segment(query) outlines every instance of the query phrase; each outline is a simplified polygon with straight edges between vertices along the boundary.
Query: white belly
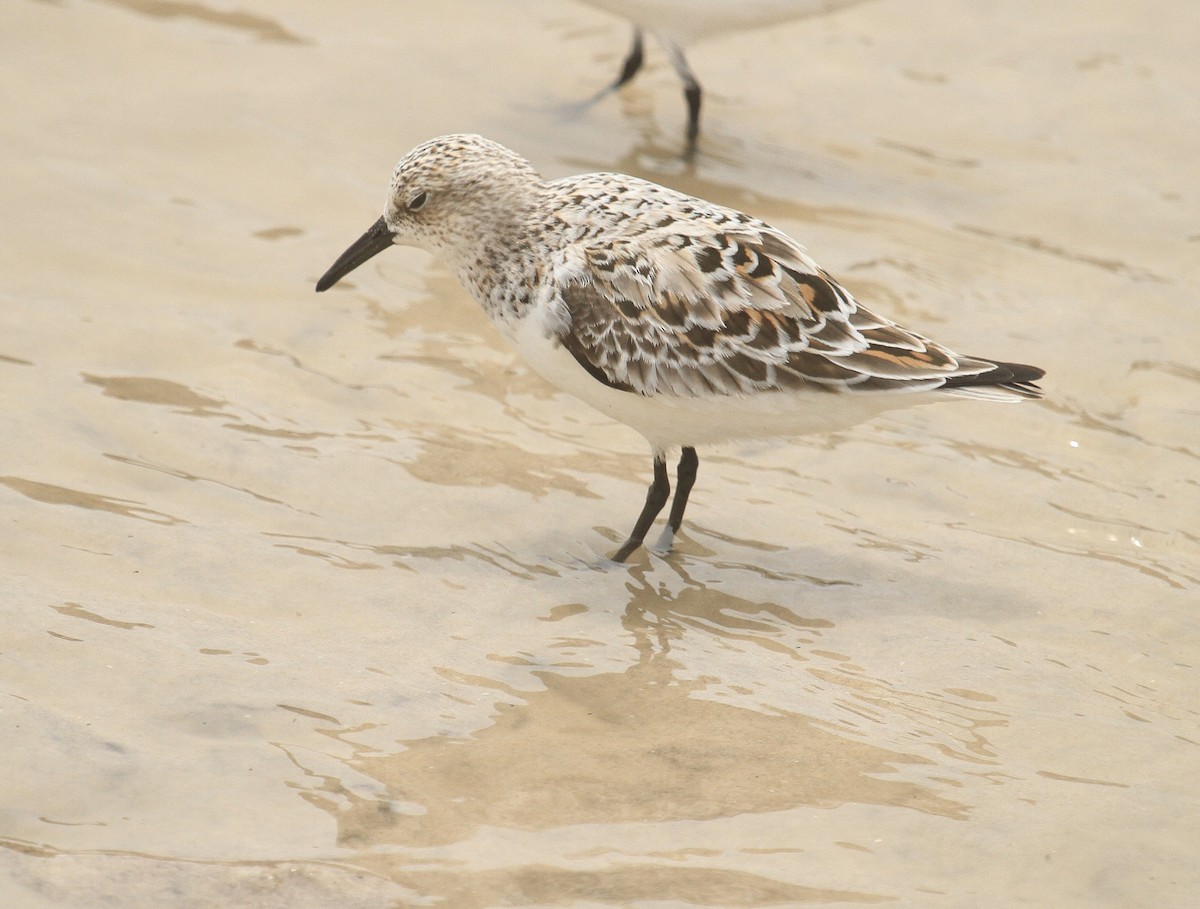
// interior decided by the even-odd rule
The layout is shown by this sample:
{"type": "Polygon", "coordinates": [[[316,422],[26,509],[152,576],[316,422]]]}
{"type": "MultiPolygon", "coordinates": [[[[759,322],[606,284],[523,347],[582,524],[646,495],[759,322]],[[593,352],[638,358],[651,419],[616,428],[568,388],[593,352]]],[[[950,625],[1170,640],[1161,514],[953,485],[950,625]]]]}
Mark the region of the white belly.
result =
{"type": "Polygon", "coordinates": [[[766,26],[783,21],[828,13],[864,0],[584,0],[589,4],[623,17],[682,46],[712,35],[766,26]]]}
{"type": "Polygon", "coordinates": [[[847,429],[888,410],[951,399],[944,392],[851,393],[816,389],[809,391],[766,391],[743,396],[719,395],[696,397],[669,395],[648,396],[608,387],[588,373],[566,348],[550,339],[535,317],[522,320],[509,337],[532,368],[552,384],[643,435],[656,453],[676,448],[743,439],[760,439],[788,437],[847,429]]]}

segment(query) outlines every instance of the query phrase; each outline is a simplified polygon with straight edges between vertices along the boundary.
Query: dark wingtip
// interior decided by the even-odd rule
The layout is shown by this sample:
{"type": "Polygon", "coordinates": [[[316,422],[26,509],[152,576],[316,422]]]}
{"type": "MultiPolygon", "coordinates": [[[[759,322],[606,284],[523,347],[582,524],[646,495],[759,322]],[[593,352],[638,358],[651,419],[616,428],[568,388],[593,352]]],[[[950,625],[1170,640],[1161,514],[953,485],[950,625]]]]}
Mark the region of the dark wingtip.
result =
{"type": "Polygon", "coordinates": [[[1035,382],[1045,376],[1045,370],[1032,365],[985,360],[993,365],[992,369],[979,374],[954,376],[946,380],[943,387],[998,386],[1030,398],[1041,398],[1044,392],[1035,382]]]}

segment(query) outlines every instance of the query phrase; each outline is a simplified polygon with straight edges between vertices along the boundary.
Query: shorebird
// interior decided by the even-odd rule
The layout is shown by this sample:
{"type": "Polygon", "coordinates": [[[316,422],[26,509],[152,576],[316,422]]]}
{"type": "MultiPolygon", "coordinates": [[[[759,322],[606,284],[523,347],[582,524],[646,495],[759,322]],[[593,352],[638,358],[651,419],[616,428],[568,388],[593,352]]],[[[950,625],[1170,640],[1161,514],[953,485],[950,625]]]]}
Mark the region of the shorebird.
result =
{"type": "Polygon", "coordinates": [[[755,217],[623,174],[594,173],[545,182],[528,161],[503,146],[477,135],[448,135],[428,141],[404,156],[393,173],[383,215],[339,257],[315,285],[321,291],[396,243],[424,248],[442,258],[490,318],[536,371],[557,387],[637,431],[650,443],[654,478],[631,534],[611,558],[620,563],[637,549],[670,497],[666,455],[678,449],[677,486],[663,538],[666,546],[679,530],[698,467],[697,445],[725,440],[780,437],[843,429],[895,408],[962,396],[1010,402],[1039,397],[1040,367],[960,355],[863,307],[791,238],[755,217]]]}
{"type": "Polygon", "coordinates": [[[644,31],[653,34],[666,52],[675,71],[683,82],[688,118],[686,130],[687,155],[695,153],[699,133],[702,89],[685,56],[684,49],[697,41],[716,35],[766,26],[790,20],[818,16],[860,3],[866,0],[582,0],[587,4],[625,18],[633,23],[633,41],[616,80],[588,100],[588,106],[627,84],[640,70],[644,61],[644,31]]]}

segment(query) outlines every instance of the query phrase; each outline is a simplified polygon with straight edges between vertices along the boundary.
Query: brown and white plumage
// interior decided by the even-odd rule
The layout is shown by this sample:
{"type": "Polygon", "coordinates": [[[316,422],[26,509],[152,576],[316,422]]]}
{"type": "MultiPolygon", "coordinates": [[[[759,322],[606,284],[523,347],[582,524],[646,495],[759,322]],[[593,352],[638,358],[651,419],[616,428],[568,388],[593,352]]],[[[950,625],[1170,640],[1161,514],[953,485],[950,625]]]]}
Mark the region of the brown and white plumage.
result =
{"type": "Polygon", "coordinates": [[[637,547],[669,494],[664,457],[674,447],[684,452],[669,530],[678,530],[695,469],[695,445],[729,439],[775,437],[846,428],[886,410],[958,395],[1008,401],[1039,397],[1039,368],[961,355],[864,308],[790,237],[754,217],[622,174],[592,174],[546,182],[515,153],[479,136],[447,136],[424,143],[399,162],[383,217],[333,265],[317,285],[321,291],[392,243],[423,246],[444,257],[500,329],[546,379],[646,436],[655,457],[655,479],[637,527],[615,557],[621,560],[637,547]]]}
{"type": "Polygon", "coordinates": [[[998,364],[959,355],[864,308],[791,239],[758,220],[710,204],[697,207],[694,200],[646,182],[623,178],[624,189],[658,205],[629,213],[601,244],[567,252],[566,260],[582,252],[583,264],[565,264],[558,276],[566,318],[559,337],[572,354],[607,384],[645,395],[734,395],[773,390],[812,390],[817,386],[849,392],[920,390],[975,385],[970,380],[993,372],[998,364]]]}

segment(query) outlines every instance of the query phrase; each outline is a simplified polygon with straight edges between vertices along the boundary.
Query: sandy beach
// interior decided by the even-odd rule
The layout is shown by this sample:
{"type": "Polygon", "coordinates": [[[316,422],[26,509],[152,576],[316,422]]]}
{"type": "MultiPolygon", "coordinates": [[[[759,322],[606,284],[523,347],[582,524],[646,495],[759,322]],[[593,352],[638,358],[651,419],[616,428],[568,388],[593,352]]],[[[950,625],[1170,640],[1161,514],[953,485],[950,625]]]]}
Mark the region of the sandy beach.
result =
{"type": "Polygon", "coordinates": [[[616,76],[630,26],[581,4],[530,0],[360,3],[11,0],[0,14],[0,394],[4,443],[0,448],[0,905],[12,907],[724,907],[879,904],[902,907],[1188,907],[1200,898],[1195,852],[1200,830],[1200,221],[1198,7],[1126,3],[869,2],[831,16],[715,38],[688,51],[707,94],[697,157],[680,158],[685,112],[676,76],[656,46],[636,82],[585,110],[569,110],[616,76]],[[796,237],[867,305],[960,351],[1043,366],[1045,400],[1012,407],[963,402],[902,411],[845,433],[708,450],[676,550],[604,564],[635,518],[650,477],[645,441],[545,384],[522,362],[441,264],[420,250],[391,249],[321,296],[313,282],[380,213],[395,160],[432,135],[477,131],[516,149],[549,177],[606,169],[630,173],[758,215],[796,237]]]}

